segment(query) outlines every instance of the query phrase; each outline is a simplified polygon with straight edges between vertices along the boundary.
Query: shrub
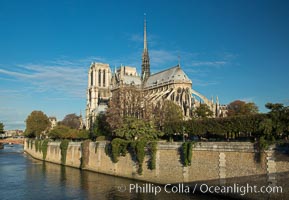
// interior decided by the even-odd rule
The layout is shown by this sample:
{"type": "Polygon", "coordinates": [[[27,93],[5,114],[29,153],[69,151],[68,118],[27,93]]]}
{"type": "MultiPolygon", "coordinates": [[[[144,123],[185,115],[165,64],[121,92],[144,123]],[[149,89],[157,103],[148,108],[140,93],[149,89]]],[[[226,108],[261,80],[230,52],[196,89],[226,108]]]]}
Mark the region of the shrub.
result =
{"type": "Polygon", "coordinates": [[[67,149],[68,149],[69,141],[67,140],[62,140],[60,145],[61,153],[61,164],[64,165],[65,165],[66,161],[67,149]]]}
{"type": "Polygon", "coordinates": [[[266,140],[264,136],[263,136],[259,138],[259,150],[262,151],[267,150],[269,148],[269,144],[266,140]]]}
{"type": "Polygon", "coordinates": [[[184,166],[187,167],[185,166],[190,166],[192,161],[192,154],[193,142],[185,142],[182,144],[181,155],[181,159],[184,166]]]}
{"type": "Polygon", "coordinates": [[[47,155],[47,149],[49,140],[47,139],[45,139],[42,143],[41,148],[43,155],[43,160],[45,160],[47,155]]]}
{"type": "Polygon", "coordinates": [[[116,138],[112,140],[111,143],[106,144],[105,151],[107,155],[111,157],[111,160],[115,163],[119,162],[118,161],[118,157],[121,156],[125,156],[127,152],[127,147],[129,143],[128,141],[118,138],[116,138]]]}
{"type": "Polygon", "coordinates": [[[139,167],[138,169],[138,173],[141,175],[143,171],[143,168],[142,167],[145,155],[145,149],[147,142],[143,140],[140,141],[139,140],[136,144],[135,149],[136,154],[136,158],[138,162],[139,167]]]}
{"type": "Polygon", "coordinates": [[[37,153],[38,151],[41,152],[41,147],[40,149],[41,144],[41,140],[35,140],[35,149],[37,153]]]}
{"type": "Polygon", "coordinates": [[[156,157],[157,147],[157,143],[158,142],[154,141],[150,143],[149,146],[150,156],[151,156],[149,164],[149,169],[153,170],[156,169],[156,157]]]}

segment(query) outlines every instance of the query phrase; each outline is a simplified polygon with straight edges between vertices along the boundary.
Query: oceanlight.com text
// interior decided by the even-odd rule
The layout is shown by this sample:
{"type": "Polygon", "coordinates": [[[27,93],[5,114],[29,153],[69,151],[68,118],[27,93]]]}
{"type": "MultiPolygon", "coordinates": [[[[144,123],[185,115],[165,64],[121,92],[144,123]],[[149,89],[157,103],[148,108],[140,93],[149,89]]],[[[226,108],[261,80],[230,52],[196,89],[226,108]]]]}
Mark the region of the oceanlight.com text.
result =
{"type": "Polygon", "coordinates": [[[124,185],[117,186],[118,191],[122,192],[137,193],[142,193],[158,195],[160,192],[171,193],[196,194],[194,193],[199,192],[205,194],[234,194],[245,195],[249,193],[259,193],[263,194],[282,193],[284,189],[280,186],[269,186],[271,185],[263,186],[259,186],[247,184],[245,185],[240,185],[235,183],[231,185],[221,186],[210,186],[206,184],[199,184],[197,183],[193,185],[187,185],[183,183],[175,184],[168,184],[161,186],[150,183],[146,183],[142,184],[134,183],[136,184],[129,184],[128,186],[124,185]]]}

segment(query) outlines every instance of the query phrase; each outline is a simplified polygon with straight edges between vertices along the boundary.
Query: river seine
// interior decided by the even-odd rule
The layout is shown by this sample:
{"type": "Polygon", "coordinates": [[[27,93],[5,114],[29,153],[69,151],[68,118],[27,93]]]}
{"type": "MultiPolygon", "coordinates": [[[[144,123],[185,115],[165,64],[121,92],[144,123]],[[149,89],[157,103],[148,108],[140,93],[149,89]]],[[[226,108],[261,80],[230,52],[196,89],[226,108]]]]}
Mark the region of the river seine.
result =
{"type": "Polygon", "coordinates": [[[175,194],[162,191],[156,195],[151,192],[150,194],[138,192],[129,192],[129,185],[141,185],[143,186],[151,183],[147,183],[111,176],[101,174],[58,165],[50,163],[46,163],[32,158],[24,153],[23,152],[23,145],[15,145],[12,147],[6,145],[4,149],[0,150],[0,200],[32,200],[37,199],[44,200],[81,199],[97,200],[108,199],[116,200],[125,199],[150,199],[154,200],[159,199],[172,199],[176,200],[191,199],[195,200],[208,199],[214,200],[215,198],[211,196],[195,196],[192,194],[175,194]]]}

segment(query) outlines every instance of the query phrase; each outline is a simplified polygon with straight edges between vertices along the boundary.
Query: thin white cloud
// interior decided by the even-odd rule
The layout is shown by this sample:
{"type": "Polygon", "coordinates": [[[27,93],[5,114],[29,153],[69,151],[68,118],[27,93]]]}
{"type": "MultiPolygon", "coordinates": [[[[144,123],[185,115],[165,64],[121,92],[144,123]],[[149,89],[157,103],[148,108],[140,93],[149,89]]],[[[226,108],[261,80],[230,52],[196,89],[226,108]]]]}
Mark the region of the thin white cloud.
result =
{"type": "Polygon", "coordinates": [[[50,92],[59,93],[65,96],[67,95],[70,96],[85,97],[85,90],[87,82],[86,80],[87,76],[87,70],[89,65],[87,64],[87,68],[79,66],[84,64],[82,63],[62,60],[58,62],[59,66],[54,62],[51,64],[22,64],[12,68],[14,70],[0,69],[0,74],[3,74],[17,80],[21,83],[23,83],[23,89],[30,89],[34,92],[50,92]]]}
{"type": "Polygon", "coordinates": [[[18,73],[20,72],[11,71],[3,69],[0,69],[0,75],[1,73],[4,74],[14,77],[18,78],[22,78],[27,79],[32,78],[32,75],[28,74],[18,73]]]}
{"type": "Polygon", "coordinates": [[[24,112],[20,111],[18,108],[14,107],[1,107],[0,110],[0,123],[1,121],[4,125],[4,129],[6,130],[15,129],[15,128],[20,129],[24,129],[25,125],[25,116],[24,112]]]}
{"type": "MultiPolygon", "coordinates": [[[[86,99],[87,73],[90,63],[100,58],[96,57],[90,57],[77,60],[61,59],[50,61],[45,61],[41,63],[32,63],[1,67],[0,72],[1,83],[0,88],[0,92],[4,98],[0,99],[1,105],[5,105],[0,109],[0,119],[4,124],[6,130],[18,128],[23,129],[25,128],[25,119],[33,106],[30,108],[31,104],[24,103],[18,104],[16,100],[21,100],[25,99],[29,102],[32,98],[36,100],[36,102],[48,102],[63,101],[67,102],[73,99],[86,99]],[[8,108],[8,105],[13,105],[13,108],[8,108]],[[13,84],[5,84],[9,82],[13,81],[13,84]],[[20,107],[24,105],[29,107],[20,107]]],[[[37,103],[36,108],[42,107],[42,105],[37,103]]]]}
{"type": "Polygon", "coordinates": [[[195,86],[200,86],[205,87],[211,85],[215,85],[219,83],[216,81],[210,81],[206,80],[208,81],[198,79],[194,79],[192,80],[193,84],[193,88],[195,86]]]}
{"type": "Polygon", "coordinates": [[[191,67],[192,65],[192,60],[196,59],[199,55],[198,53],[193,52],[177,51],[173,51],[161,49],[153,49],[149,51],[150,55],[151,62],[151,66],[156,67],[157,69],[161,67],[162,68],[167,68],[180,64],[182,67],[187,68],[191,67]]]}
{"type": "Polygon", "coordinates": [[[135,42],[139,43],[143,42],[143,35],[139,34],[133,34],[129,35],[129,40],[135,42]]]}
{"type": "Polygon", "coordinates": [[[218,67],[226,65],[228,62],[226,61],[193,61],[191,64],[191,66],[195,67],[196,66],[205,66],[214,67],[218,67]]]}
{"type": "MultiPolygon", "coordinates": [[[[14,99],[21,98],[19,97],[23,96],[23,92],[27,92],[27,90],[23,89],[22,90],[12,89],[1,89],[0,87],[0,93],[2,97],[14,99]]],[[[1,99],[0,102],[1,104],[1,99]]],[[[1,113],[1,108],[0,111],[1,113]]],[[[17,81],[16,79],[15,81],[17,81]]]]}
{"type": "Polygon", "coordinates": [[[151,65],[157,65],[155,66],[161,65],[165,65],[167,63],[176,62],[177,65],[178,61],[178,55],[173,52],[168,51],[164,50],[152,50],[150,51],[151,65]]]}

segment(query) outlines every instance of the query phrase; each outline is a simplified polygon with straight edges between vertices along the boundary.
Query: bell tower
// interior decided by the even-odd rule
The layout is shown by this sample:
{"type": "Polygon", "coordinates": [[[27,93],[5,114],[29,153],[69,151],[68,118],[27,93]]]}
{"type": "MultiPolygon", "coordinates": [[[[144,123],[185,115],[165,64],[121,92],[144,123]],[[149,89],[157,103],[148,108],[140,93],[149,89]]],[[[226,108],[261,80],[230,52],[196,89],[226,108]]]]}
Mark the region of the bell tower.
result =
{"type": "Polygon", "coordinates": [[[86,114],[86,129],[89,129],[95,120],[96,116],[100,113],[105,111],[108,103],[111,96],[110,88],[111,80],[111,70],[109,64],[99,63],[97,63],[93,62],[90,67],[88,74],[88,84],[87,93],[86,114]]]}

